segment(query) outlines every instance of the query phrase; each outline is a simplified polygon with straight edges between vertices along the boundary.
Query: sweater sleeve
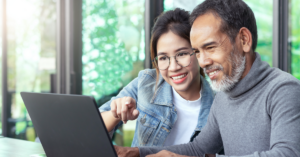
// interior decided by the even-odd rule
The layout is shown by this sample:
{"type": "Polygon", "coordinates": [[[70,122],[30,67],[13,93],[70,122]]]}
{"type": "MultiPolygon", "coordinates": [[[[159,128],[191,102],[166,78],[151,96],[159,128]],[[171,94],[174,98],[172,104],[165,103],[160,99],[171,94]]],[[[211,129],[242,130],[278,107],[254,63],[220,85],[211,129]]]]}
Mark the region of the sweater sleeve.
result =
{"type": "Polygon", "coordinates": [[[211,154],[219,152],[223,147],[218,125],[214,115],[214,106],[213,104],[208,117],[208,121],[207,123],[199,134],[195,139],[193,142],[190,142],[186,144],[177,145],[164,147],[139,147],[140,157],[143,157],[150,154],[154,154],[157,153],[162,150],[167,150],[181,155],[196,156],[203,156],[204,153],[211,153],[211,154]]]}
{"type": "MultiPolygon", "coordinates": [[[[270,147],[268,151],[257,152],[244,156],[240,156],[243,157],[296,157],[300,157],[300,86],[299,81],[290,81],[286,80],[285,82],[274,86],[273,91],[272,89],[267,100],[267,111],[269,112],[271,123],[270,147]]],[[[216,155],[219,157],[228,157],[230,156],[216,155]]],[[[229,157],[234,157],[233,155],[229,157]]]]}

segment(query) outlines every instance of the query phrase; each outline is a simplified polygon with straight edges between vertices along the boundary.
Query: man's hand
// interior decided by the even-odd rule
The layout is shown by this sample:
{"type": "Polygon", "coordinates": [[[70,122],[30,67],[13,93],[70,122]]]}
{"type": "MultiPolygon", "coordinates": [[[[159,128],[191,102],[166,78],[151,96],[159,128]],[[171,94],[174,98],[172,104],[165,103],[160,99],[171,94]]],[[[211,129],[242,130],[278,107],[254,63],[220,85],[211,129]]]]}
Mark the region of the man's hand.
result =
{"type": "Polygon", "coordinates": [[[205,154],[205,157],[216,157],[216,155],[214,154],[205,154]]]}
{"type": "Polygon", "coordinates": [[[115,149],[118,156],[119,157],[139,157],[139,149],[136,147],[128,147],[114,146],[115,149]]]}
{"type": "Polygon", "coordinates": [[[188,157],[186,156],[177,154],[164,150],[161,151],[156,154],[148,155],[145,157],[188,157]]]}
{"type": "MultiPolygon", "coordinates": [[[[159,152],[156,154],[148,155],[145,157],[189,157],[187,156],[181,155],[170,152],[170,151],[163,150],[159,152]]],[[[214,157],[217,155],[213,154],[205,154],[205,157],[214,157]]]]}

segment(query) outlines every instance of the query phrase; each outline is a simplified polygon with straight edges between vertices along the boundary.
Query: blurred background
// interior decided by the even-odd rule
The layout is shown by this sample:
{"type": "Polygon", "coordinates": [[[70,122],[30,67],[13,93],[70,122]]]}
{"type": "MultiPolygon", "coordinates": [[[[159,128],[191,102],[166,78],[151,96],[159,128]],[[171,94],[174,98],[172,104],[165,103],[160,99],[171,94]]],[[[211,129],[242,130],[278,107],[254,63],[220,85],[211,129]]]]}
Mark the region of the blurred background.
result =
{"type": "MultiPolygon", "coordinates": [[[[7,137],[35,141],[37,135],[20,95],[20,91],[54,93],[78,94],[94,96],[99,106],[106,102],[137,76],[139,71],[146,68],[152,68],[150,59],[149,46],[151,36],[150,32],[155,19],[161,12],[173,9],[177,7],[190,11],[204,0],[0,0],[0,58],[1,62],[0,69],[0,108],[0,134],[7,137]]],[[[258,45],[256,51],[261,54],[263,60],[276,67],[288,72],[300,80],[300,1],[296,0],[244,0],[254,12],[257,21],[258,31],[258,45]]],[[[114,144],[130,147],[135,127],[135,121],[131,121],[117,130],[114,136],[114,144]]]]}

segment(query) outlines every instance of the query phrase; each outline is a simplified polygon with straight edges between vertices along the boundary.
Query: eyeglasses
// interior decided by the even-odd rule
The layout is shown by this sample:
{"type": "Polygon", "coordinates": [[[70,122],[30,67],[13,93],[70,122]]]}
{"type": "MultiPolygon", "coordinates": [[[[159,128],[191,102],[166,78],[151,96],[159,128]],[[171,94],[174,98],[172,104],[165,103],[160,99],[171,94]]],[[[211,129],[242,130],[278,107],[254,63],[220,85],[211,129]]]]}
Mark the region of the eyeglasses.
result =
{"type": "Polygon", "coordinates": [[[186,67],[190,65],[191,61],[191,56],[195,54],[193,51],[193,53],[182,51],[183,52],[179,52],[174,56],[169,57],[165,55],[160,55],[156,56],[154,60],[153,61],[160,71],[161,70],[165,70],[169,67],[170,63],[170,58],[174,57],[176,61],[176,63],[182,67],[186,67]]]}

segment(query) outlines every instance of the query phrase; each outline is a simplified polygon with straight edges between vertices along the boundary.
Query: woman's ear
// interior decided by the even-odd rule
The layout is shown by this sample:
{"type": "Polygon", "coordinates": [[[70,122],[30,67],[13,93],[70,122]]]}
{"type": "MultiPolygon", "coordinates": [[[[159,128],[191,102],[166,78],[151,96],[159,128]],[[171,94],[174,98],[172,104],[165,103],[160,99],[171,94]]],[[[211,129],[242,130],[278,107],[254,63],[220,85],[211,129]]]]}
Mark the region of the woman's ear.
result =
{"type": "Polygon", "coordinates": [[[240,40],[241,45],[244,52],[247,53],[251,52],[252,50],[252,35],[250,31],[246,27],[242,27],[239,32],[240,40]]]}

